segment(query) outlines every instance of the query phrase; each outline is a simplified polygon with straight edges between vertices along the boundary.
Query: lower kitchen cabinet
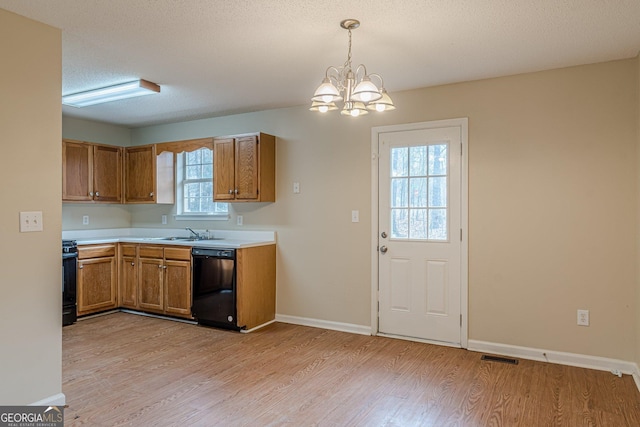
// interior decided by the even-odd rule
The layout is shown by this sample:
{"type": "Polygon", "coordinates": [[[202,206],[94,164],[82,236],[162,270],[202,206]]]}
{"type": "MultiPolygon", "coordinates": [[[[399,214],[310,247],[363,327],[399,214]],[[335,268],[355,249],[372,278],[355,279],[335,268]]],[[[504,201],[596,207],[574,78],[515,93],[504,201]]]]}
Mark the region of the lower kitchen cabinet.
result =
{"type": "Polygon", "coordinates": [[[276,245],[267,245],[237,249],[236,258],[237,316],[238,320],[238,326],[242,326],[248,330],[275,320],[276,300],[276,245]]]}
{"type": "Polygon", "coordinates": [[[125,308],[138,309],[138,274],[139,266],[137,254],[137,245],[120,244],[120,254],[119,271],[120,275],[119,282],[119,305],[125,308]]]}
{"type": "Polygon", "coordinates": [[[138,306],[139,310],[188,318],[192,318],[191,313],[191,248],[185,248],[142,245],[138,248],[138,306]]]}
{"type": "Polygon", "coordinates": [[[118,307],[117,290],[116,244],[106,244],[104,245],[85,245],[78,248],[77,300],[77,316],[85,315],[118,307]]]}

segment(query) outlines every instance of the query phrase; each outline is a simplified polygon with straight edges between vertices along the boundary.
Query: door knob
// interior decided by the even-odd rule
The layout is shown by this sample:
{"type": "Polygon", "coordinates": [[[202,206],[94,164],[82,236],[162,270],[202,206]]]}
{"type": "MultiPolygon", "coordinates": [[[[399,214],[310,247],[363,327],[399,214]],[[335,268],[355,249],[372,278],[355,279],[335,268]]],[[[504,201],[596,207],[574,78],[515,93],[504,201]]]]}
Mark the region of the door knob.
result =
{"type": "Polygon", "coordinates": [[[383,255],[384,254],[387,252],[388,248],[386,246],[382,246],[381,248],[380,246],[380,251],[383,255]]]}
{"type": "Polygon", "coordinates": [[[387,238],[387,233],[383,231],[381,234],[382,239],[383,238],[387,238]]]}

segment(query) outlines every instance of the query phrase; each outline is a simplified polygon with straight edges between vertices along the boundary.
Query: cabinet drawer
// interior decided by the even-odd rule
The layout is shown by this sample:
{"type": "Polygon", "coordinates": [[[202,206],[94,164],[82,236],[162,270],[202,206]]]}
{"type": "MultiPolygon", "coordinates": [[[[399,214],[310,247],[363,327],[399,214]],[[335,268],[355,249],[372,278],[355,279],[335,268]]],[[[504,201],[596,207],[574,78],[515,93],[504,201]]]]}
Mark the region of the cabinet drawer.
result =
{"type": "Polygon", "coordinates": [[[131,257],[135,257],[136,255],[136,248],[138,248],[134,245],[121,245],[121,254],[122,256],[131,257]]]}
{"type": "Polygon", "coordinates": [[[96,245],[78,246],[78,258],[81,259],[97,258],[106,257],[110,257],[115,256],[115,252],[116,252],[114,243],[107,245],[96,245]]]}
{"type": "Polygon", "coordinates": [[[165,247],[164,254],[166,259],[191,261],[191,248],[183,248],[165,247]]]}
{"type": "Polygon", "coordinates": [[[140,246],[139,251],[139,256],[142,258],[163,258],[163,248],[158,246],[140,246]]]}

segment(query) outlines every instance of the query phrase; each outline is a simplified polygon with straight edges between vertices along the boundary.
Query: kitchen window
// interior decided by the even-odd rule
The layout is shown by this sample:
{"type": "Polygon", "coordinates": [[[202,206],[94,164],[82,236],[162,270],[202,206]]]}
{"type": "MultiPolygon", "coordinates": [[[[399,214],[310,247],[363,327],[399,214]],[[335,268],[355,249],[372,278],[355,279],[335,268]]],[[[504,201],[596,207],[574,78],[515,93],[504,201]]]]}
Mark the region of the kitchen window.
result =
{"type": "Polygon", "coordinates": [[[210,220],[221,219],[225,220],[229,218],[227,203],[213,202],[213,151],[208,148],[202,148],[191,152],[180,153],[177,158],[177,183],[176,187],[177,193],[177,212],[176,219],[203,219],[210,220]]]}

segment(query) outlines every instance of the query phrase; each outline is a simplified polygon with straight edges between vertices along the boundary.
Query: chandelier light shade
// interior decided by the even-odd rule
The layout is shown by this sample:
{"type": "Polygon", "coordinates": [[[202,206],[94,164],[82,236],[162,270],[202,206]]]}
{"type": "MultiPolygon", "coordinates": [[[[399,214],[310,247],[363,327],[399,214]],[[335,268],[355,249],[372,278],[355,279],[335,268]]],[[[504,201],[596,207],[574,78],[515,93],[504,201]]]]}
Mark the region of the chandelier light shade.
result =
{"type": "Polygon", "coordinates": [[[352,117],[367,114],[368,110],[382,112],[396,109],[385,88],[382,77],[378,74],[368,74],[365,66],[361,63],[353,70],[351,58],[352,31],[360,26],[360,21],[353,19],[345,19],[339,24],[342,28],[347,30],[349,35],[348,54],[347,59],[342,66],[328,66],[321,84],[314,93],[310,110],[323,113],[328,111],[337,110],[336,102],[343,101],[341,114],[352,117]],[[380,85],[375,84],[372,78],[380,85]]]}
{"type": "Polygon", "coordinates": [[[79,108],[102,103],[157,93],[160,93],[160,86],[154,83],[142,79],[116,85],[105,87],[63,96],[62,101],[63,104],[79,108]]]}

